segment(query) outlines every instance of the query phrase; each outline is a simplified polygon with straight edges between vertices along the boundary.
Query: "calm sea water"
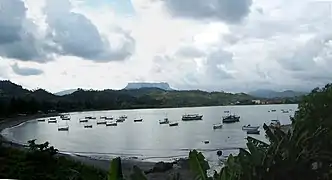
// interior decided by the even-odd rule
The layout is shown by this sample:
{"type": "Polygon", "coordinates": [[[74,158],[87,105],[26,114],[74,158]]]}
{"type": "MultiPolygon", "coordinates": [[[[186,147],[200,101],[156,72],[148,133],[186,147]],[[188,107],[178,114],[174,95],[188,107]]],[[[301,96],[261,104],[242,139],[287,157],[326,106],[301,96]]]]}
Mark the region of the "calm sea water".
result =
{"type": "Polygon", "coordinates": [[[31,139],[37,139],[37,142],[43,142],[48,141],[62,152],[91,156],[98,158],[110,158],[116,156],[120,156],[124,158],[135,158],[150,161],[170,160],[176,158],[188,156],[189,149],[197,149],[204,153],[211,164],[216,163],[217,158],[216,151],[219,149],[223,149],[226,155],[232,153],[236,153],[238,148],[245,148],[247,134],[240,128],[245,124],[260,125],[261,134],[252,136],[265,141],[265,135],[262,127],[263,123],[269,124],[271,119],[279,119],[282,124],[290,124],[289,116],[293,116],[298,105],[261,105],[259,106],[228,106],[185,108],[155,109],[125,110],[84,112],[70,113],[71,121],[65,121],[58,118],[58,124],[50,124],[46,122],[29,121],[21,125],[2,131],[3,135],[17,142],[24,143],[31,139]],[[115,127],[95,124],[100,116],[110,116],[117,117],[121,115],[127,115],[129,119],[115,127]],[[222,129],[213,130],[212,125],[221,122],[221,118],[226,110],[241,116],[240,122],[231,124],[225,124],[222,129]],[[198,113],[203,115],[203,121],[181,121],[181,116],[187,113],[198,113]],[[158,120],[162,120],[166,115],[170,121],[175,121],[179,122],[179,126],[175,127],[170,127],[167,125],[160,125],[158,120]],[[87,123],[80,123],[78,119],[86,116],[96,116],[97,120],[91,120],[87,123]],[[58,131],[57,127],[66,125],[66,122],[70,128],[68,132],[64,131],[58,131]],[[138,117],[143,118],[143,122],[135,123],[132,120],[138,117]],[[88,129],[84,128],[84,124],[92,124],[94,128],[88,129]],[[293,109],[288,113],[282,113],[280,109],[293,109]],[[205,140],[210,140],[209,144],[202,143],[205,140]],[[267,112],[272,109],[276,109],[276,112],[267,112]]]}

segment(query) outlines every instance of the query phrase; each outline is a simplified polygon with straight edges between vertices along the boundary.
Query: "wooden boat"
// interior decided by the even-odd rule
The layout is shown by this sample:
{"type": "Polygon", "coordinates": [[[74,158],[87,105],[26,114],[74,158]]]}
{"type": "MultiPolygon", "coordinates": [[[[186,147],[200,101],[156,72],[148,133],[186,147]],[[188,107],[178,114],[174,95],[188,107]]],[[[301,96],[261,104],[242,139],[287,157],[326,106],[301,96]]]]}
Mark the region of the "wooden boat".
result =
{"type": "Polygon", "coordinates": [[[117,123],[115,122],[110,122],[106,123],[106,126],[117,126],[117,123]]]}
{"type": "Polygon", "coordinates": [[[248,131],[249,130],[258,130],[259,128],[259,126],[251,126],[249,123],[248,125],[242,126],[242,130],[248,131]]]}
{"type": "Polygon", "coordinates": [[[176,126],[178,126],[178,122],[171,122],[173,123],[169,123],[170,128],[171,127],[176,126]]]}
{"type": "Polygon", "coordinates": [[[84,122],[88,122],[88,119],[79,119],[80,124],[81,123],[84,122]]]}
{"type": "Polygon", "coordinates": [[[141,118],[139,119],[134,119],[134,122],[142,122],[144,120],[141,118]]]}
{"type": "Polygon", "coordinates": [[[220,124],[215,124],[213,125],[213,129],[222,129],[223,125],[224,124],[218,123],[220,124]]]}
{"type": "Polygon", "coordinates": [[[84,128],[92,128],[92,125],[84,125],[84,128]]]}

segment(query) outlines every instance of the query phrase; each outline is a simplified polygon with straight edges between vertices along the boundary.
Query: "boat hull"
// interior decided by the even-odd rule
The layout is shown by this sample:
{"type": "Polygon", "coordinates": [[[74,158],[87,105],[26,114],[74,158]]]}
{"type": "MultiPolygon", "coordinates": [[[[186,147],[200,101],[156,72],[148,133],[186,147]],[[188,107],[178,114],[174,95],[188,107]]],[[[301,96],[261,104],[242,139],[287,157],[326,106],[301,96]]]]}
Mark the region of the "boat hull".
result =
{"type": "Polygon", "coordinates": [[[213,129],[222,129],[223,125],[221,124],[217,125],[213,125],[213,129]]]}
{"type": "Polygon", "coordinates": [[[242,130],[247,131],[252,131],[260,129],[259,128],[259,126],[254,126],[250,127],[246,126],[244,126],[243,125],[242,130]]]}
{"type": "Polygon", "coordinates": [[[106,126],[117,126],[117,124],[115,123],[111,123],[113,124],[106,124],[106,126]]]}
{"type": "Polygon", "coordinates": [[[258,130],[249,130],[248,129],[247,134],[260,134],[260,131],[258,130]]]}
{"type": "Polygon", "coordinates": [[[189,117],[182,117],[182,121],[189,121],[202,120],[203,116],[204,115],[199,115],[201,116],[189,117]]]}
{"type": "Polygon", "coordinates": [[[170,127],[177,126],[178,126],[178,123],[170,123],[169,125],[170,127]]]}
{"type": "Polygon", "coordinates": [[[135,119],[134,122],[142,122],[144,120],[142,119],[135,119]]]}

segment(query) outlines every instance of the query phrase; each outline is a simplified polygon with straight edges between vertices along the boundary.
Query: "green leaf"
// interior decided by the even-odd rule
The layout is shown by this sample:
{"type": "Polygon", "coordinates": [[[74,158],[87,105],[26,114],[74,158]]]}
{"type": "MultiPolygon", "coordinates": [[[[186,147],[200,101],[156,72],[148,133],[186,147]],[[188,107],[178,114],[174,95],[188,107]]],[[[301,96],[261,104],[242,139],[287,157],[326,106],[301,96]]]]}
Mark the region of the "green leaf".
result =
{"type": "Polygon", "coordinates": [[[121,159],[122,158],[118,157],[116,158],[111,161],[111,165],[108,177],[108,180],[123,180],[122,168],[121,163],[121,159]]]}
{"type": "Polygon", "coordinates": [[[140,168],[135,165],[134,167],[133,165],[133,172],[130,176],[130,179],[133,180],[147,180],[146,176],[144,174],[140,168]]]}
{"type": "Polygon", "coordinates": [[[205,158],[201,152],[199,153],[195,150],[191,151],[190,150],[189,157],[190,168],[195,174],[195,179],[203,180],[207,180],[208,178],[207,174],[207,170],[210,169],[208,162],[205,159],[205,158]]]}

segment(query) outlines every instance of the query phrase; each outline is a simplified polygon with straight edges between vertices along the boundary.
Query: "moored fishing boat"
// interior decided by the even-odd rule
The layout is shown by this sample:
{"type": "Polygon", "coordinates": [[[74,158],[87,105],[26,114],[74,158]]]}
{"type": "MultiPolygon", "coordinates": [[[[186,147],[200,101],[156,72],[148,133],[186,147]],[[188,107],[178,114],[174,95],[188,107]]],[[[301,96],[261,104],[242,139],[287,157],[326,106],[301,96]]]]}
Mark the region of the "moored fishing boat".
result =
{"type": "Polygon", "coordinates": [[[222,122],[223,120],[223,123],[233,123],[241,121],[240,120],[240,116],[234,115],[229,115],[221,117],[223,118],[222,122]]]}
{"type": "Polygon", "coordinates": [[[178,126],[178,122],[173,122],[169,123],[169,126],[172,126],[170,127],[174,126],[178,126]]]}
{"type": "Polygon", "coordinates": [[[104,124],[108,123],[105,121],[97,121],[97,125],[104,124]]]}
{"type": "Polygon", "coordinates": [[[80,124],[81,123],[84,122],[88,122],[88,119],[79,119],[80,124]]]}
{"type": "Polygon", "coordinates": [[[165,119],[161,121],[160,119],[159,124],[169,124],[169,122],[168,118],[163,118],[165,119]]]}
{"type": "Polygon", "coordinates": [[[115,122],[108,122],[107,121],[106,126],[117,126],[117,123],[115,122]]]}
{"type": "Polygon", "coordinates": [[[191,121],[198,120],[202,120],[203,116],[204,115],[194,114],[186,114],[182,116],[182,121],[191,121]]]}
{"type": "Polygon", "coordinates": [[[92,125],[84,125],[84,128],[92,128],[92,125]]]}
{"type": "Polygon", "coordinates": [[[223,125],[222,123],[218,123],[220,124],[215,124],[213,125],[213,129],[222,129],[223,125]]]}
{"type": "Polygon", "coordinates": [[[242,130],[248,131],[249,130],[258,130],[259,128],[259,126],[251,126],[249,123],[248,125],[242,126],[242,130]]]}

